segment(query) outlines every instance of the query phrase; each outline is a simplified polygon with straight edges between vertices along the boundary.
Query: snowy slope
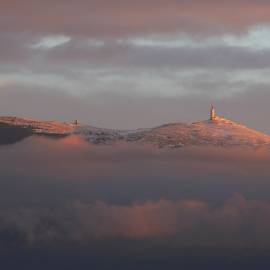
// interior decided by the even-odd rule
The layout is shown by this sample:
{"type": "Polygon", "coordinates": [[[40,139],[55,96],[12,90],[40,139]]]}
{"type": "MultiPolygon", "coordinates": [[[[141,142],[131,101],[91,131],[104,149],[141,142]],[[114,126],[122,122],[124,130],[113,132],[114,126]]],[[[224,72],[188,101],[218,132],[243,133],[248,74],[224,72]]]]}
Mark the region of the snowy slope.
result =
{"type": "Polygon", "coordinates": [[[120,130],[108,129],[92,127],[93,126],[82,125],[84,126],[78,126],[74,128],[74,132],[73,133],[78,135],[85,139],[87,141],[91,143],[98,144],[110,144],[117,141],[126,141],[130,142],[133,141],[137,141],[143,138],[143,137],[150,129],[127,130],[120,130]]]}
{"type": "Polygon", "coordinates": [[[213,121],[209,120],[190,124],[170,124],[155,128],[144,136],[141,141],[143,142],[155,144],[159,147],[172,147],[172,148],[190,145],[203,146],[209,145],[216,146],[261,146],[270,144],[270,136],[254,130],[250,129],[243,125],[234,122],[224,118],[218,118],[213,121]]]}
{"type": "MultiPolygon", "coordinates": [[[[186,146],[221,146],[225,147],[236,146],[257,146],[270,145],[270,136],[243,126],[227,119],[218,117],[214,121],[209,120],[190,124],[184,124],[180,123],[163,125],[159,127],[149,129],[127,130],[118,130],[97,128],[87,125],[74,125],[70,123],[64,123],[53,121],[41,121],[29,119],[25,119],[14,117],[0,117],[0,124],[12,127],[26,128],[31,129],[32,134],[45,135],[49,136],[54,135],[60,136],[75,135],[79,136],[90,143],[95,144],[110,144],[121,141],[132,143],[146,144],[155,146],[161,148],[176,148],[186,146]]],[[[0,133],[1,136],[1,128],[0,133]]]]}
{"type": "Polygon", "coordinates": [[[68,135],[72,133],[73,131],[73,126],[74,125],[55,121],[40,121],[31,119],[27,119],[15,117],[0,117],[0,124],[5,124],[10,126],[24,128],[28,128],[32,130],[33,134],[54,135],[68,135]]]}

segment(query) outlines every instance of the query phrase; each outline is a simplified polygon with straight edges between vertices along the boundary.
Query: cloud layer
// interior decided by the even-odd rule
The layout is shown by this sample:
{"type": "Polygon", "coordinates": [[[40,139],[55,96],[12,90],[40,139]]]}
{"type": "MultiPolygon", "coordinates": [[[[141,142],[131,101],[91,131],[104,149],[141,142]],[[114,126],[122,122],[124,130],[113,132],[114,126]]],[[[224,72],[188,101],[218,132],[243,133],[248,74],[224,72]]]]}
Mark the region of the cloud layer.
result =
{"type": "Polygon", "coordinates": [[[269,228],[270,222],[270,202],[247,200],[242,196],[236,194],[221,205],[217,207],[202,201],[194,200],[186,200],[175,202],[164,200],[155,202],[149,201],[142,204],[135,204],[128,206],[109,205],[103,202],[98,202],[94,204],[86,204],[79,201],[68,204],[64,207],[51,209],[33,208],[24,208],[13,211],[1,211],[0,216],[1,223],[0,234],[5,234],[9,231],[18,236],[9,245],[16,244],[29,247],[49,244],[53,246],[62,243],[91,246],[91,242],[95,242],[120,238],[138,240],[164,239],[174,237],[178,248],[189,248],[194,246],[208,248],[264,248],[270,248],[269,228]]]}
{"type": "Polygon", "coordinates": [[[269,263],[268,251],[270,247],[269,228],[270,223],[269,182],[269,151],[263,148],[252,151],[200,148],[182,149],[166,151],[143,147],[127,147],[126,145],[93,147],[76,137],[61,139],[48,139],[40,137],[31,137],[17,144],[0,147],[0,256],[2,265],[9,270],[27,266],[31,269],[50,267],[52,269],[80,267],[80,269],[110,269],[111,265],[116,265],[121,269],[150,269],[163,269],[170,262],[171,268],[180,265],[189,269],[196,269],[203,265],[209,269],[216,269],[219,265],[228,266],[228,261],[239,269],[246,264],[246,257],[250,255],[249,265],[265,267],[269,263]]]}
{"type": "Polygon", "coordinates": [[[0,236],[8,233],[17,236],[1,243],[4,244],[33,247],[50,245],[54,246],[65,243],[91,246],[93,242],[106,241],[113,239],[126,239],[139,241],[152,240],[162,241],[173,237],[176,245],[183,248],[194,246],[209,247],[245,247],[268,248],[270,244],[268,234],[270,207],[268,200],[269,153],[265,148],[254,151],[195,148],[175,151],[159,150],[144,147],[110,146],[93,147],[76,137],[56,140],[40,138],[29,138],[18,144],[0,147],[1,178],[0,185],[1,190],[0,227],[0,236]]]}
{"type": "Polygon", "coordinates": [[[215,0],[191,1],[182,0],[156,1],[151,0],[145,1],[126,1],[118,0],[109,2],[107,1],[87,1],[81,0],[74,3],[70,1],[40,1],[26,0],[23,8],[18,8],[21,2],[14,0],[10,1],[2,1],[0,7],[3,14],[2,21],[2,25],[9,25],[2,30],[25,31],[40,33],[62,33],[72,35],[108,36],[137,34],[159,32],[193,31],[198,32],[209,32],[229,29],[233,31],[244,29],[255,24],[265,23],[269,22],[269,15],[270,11],[268,2],[264,0],[252,1],[245,1],[241,0],[233,1],[222,1],[217,4],[215,0]]]}

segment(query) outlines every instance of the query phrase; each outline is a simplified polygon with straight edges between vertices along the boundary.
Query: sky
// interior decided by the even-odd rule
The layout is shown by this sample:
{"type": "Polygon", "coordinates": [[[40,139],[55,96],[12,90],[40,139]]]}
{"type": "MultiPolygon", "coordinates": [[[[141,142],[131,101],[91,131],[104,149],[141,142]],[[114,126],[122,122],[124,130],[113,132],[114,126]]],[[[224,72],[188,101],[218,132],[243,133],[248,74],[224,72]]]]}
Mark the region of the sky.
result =
{"type": "Polygon", "coordinates": [[[270,111],[270,81],[269,77],[270,65],[270,3],[266,0],[149,0],[113,0],[109,1],[101,0],[46,0],[15,0],[0,0],[0,114],[66,121],[77,119],[81,122],[102,127],[125,128],[151,127],[169,122],[192,122],[208,118],[210,103],[214,104],[221,115],[265,132],[270,133],[270,127],[267,122],[270,111]]]}

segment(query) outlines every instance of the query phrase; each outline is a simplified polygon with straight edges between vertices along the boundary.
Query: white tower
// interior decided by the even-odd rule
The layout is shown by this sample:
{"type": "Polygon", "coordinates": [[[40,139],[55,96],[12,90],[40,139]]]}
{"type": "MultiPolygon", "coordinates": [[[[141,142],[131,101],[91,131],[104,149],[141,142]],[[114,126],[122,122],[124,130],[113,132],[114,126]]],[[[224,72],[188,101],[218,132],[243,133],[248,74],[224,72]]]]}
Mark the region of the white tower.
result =
{"type": "Polygon", "coordinates": [[[211,104],[210,118],[211,121],[215,120],[217,117],[214,106],[212,105],[211,104]]]}

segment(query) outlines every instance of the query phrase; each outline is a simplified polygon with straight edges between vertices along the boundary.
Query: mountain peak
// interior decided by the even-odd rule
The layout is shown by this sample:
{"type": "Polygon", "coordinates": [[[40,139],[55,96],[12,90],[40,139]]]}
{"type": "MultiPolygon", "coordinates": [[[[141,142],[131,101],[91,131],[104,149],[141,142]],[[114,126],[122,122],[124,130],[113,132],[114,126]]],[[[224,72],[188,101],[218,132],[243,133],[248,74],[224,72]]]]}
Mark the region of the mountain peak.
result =
{"type": "Polygon", "coordinates": [[[216,115],[213,107],[211,107],[210,118],[207,120],[190,124],[176,123],[166,124],[155,128],[132,130],[119,130],[98,128],[87,125],[80,125],[77,120],[76,123],[66,123],[55,121],[40,121],[32,119],[28,119],[15,117],[0,117],[0,144],[6,141],[14,141],[9,138],[23,138],[35,135],[39,135],[59,137],[74,135],[78,136],[93,144],[110,144],[121,141],[125,141],[129,143],[136,143],[153,145],[161,148],[165,147],[174,148],[185,146],[215,146],[230,147],[235,146],[240,147],[247,146],[251,147],[264,146],[270,146],[270,136],[244,126],[233,121],[216,115]],[[16,135],[21,134],[21,136],[16,135]]]}

